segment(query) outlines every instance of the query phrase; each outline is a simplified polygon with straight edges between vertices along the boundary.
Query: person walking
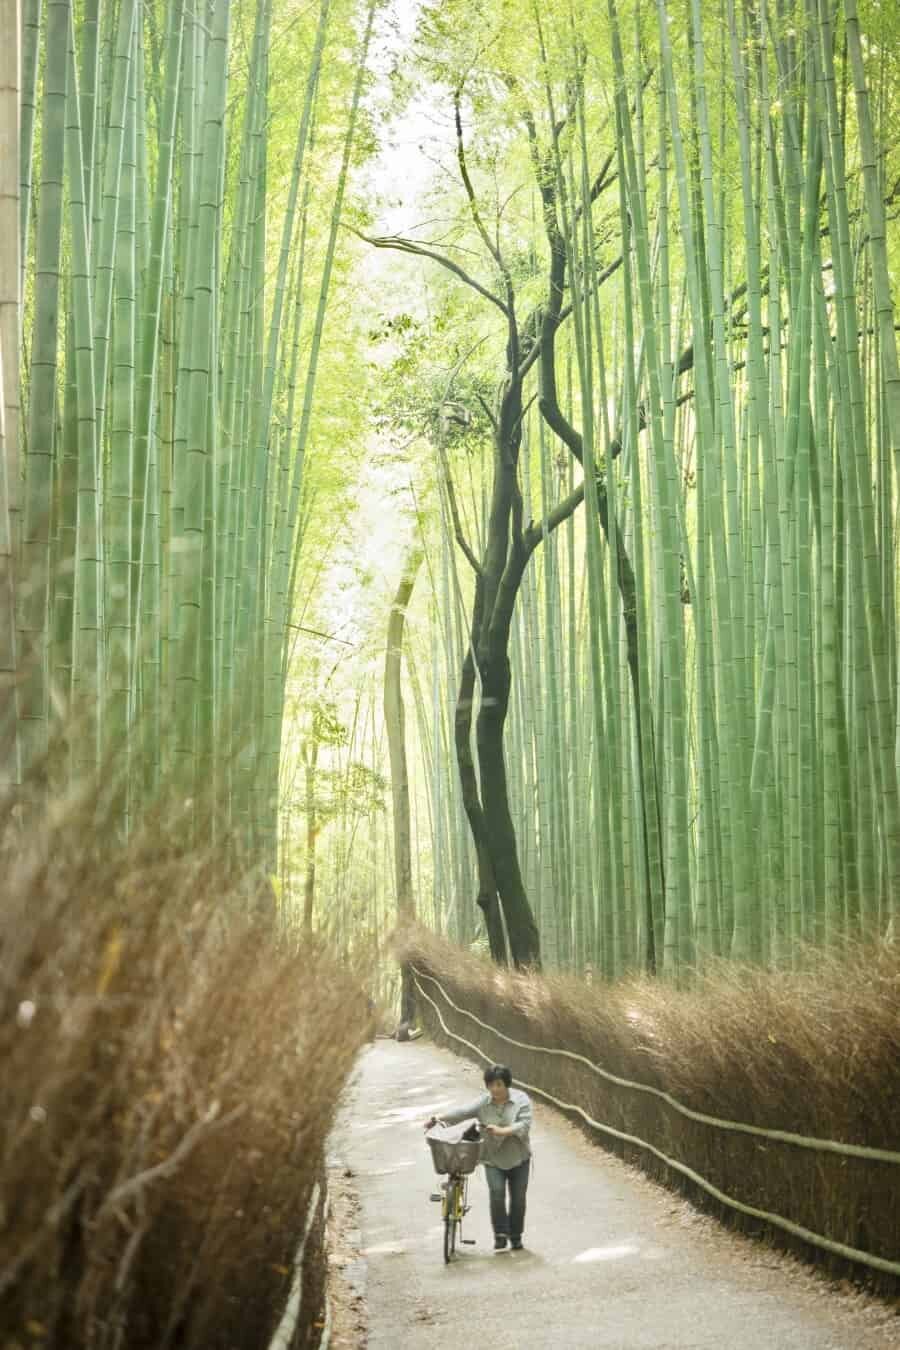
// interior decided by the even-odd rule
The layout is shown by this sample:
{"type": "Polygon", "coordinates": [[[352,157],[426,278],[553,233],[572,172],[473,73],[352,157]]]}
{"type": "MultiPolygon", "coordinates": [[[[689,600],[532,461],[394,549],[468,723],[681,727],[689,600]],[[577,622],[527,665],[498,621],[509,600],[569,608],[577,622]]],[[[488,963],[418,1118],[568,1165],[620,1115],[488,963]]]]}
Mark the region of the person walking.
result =
{"type": "Polygon", "coordinates": [[[526,1196],[531,1166],[530,1128],[532,1121],[532,1103],[526,1092],[514,1087],[510,1069],[506,1065],[496,1064],[488,1067],[484,1074],[486,1092],[475,1101],[432,1117],[424,1124],[427,1131],[437,1124],[455,1124],[473,1118],[481,1125],[485,1136],[482,1157],[489,1192],[491,1221],[494,1233],[494,1247],[497,1252],[506,1249],[508,1242],[512,1250],[521,1250],[526,1208],[526,1196]]]}

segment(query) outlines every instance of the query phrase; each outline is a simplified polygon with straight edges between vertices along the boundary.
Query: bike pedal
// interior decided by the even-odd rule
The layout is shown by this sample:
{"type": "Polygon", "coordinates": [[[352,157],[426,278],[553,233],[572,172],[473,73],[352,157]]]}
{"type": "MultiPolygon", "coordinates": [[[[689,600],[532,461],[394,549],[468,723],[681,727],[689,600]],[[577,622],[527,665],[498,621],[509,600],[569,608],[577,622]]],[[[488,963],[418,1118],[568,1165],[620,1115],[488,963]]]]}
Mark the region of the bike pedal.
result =
{"type": "Polygon", "coordinates": [[[477,1240],[473,1239],[460,1239],[461,1243],[468,1245],[476,1245],[477,1240]]]}
{"type": "Polygon", "coordinates": [[[431,1202],[440,1202],[443,1198],[442,1194],[439,1192],[437,1193],[431,1193],[429,1197],[431,1202]]]}

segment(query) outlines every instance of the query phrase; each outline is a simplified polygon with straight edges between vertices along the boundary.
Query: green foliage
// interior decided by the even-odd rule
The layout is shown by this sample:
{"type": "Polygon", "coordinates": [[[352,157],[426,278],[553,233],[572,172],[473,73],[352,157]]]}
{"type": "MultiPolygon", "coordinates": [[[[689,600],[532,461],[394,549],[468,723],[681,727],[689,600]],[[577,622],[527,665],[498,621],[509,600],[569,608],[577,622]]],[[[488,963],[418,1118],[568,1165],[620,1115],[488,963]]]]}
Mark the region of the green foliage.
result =
{"type": "Polygon", "coordinates": [[[372,62],[359,70],[366,14],[356,0],[331,0],[324,27],[286,0],[220,8],[213,29],[179,6],[148,0],[132,32],[127,5],[102,8],[95,66],[87,2],[74,5],[75,66],[66,70],[67,0],[46,5],[23,108],[40,106],[34,147],[22,147],[27,241],[23,308],[26,448],[21,517],[0,501],[37,583],[20,597],[16,637],[31,647],[19,733],[29,758],[41,753],[56,700],[91,706],[69,767],[80,771],[127,744],[123,817],[169,773],[216,781],[229,810],[274,863],[276,782],[283,784],[283,817],[299,828],[301,744],[316,742],[326,874],[337,904],[372,887],[378,924],[388,899],[379,685],[391,571],[413,526],[424,541],[428,582],[409,613],[417,884],[466,940],[474,929],[472,857],[460,805],[452,719],[475,587],[452,521],[478,555],[489,521],[497,407],[508,360],[507,286],[526,356],[546,314],[552,248],[564,261],[553,373],[568,440],[546,421],[547,370],[527,368],[518,479],[523,520],[540,523],[586,474],[587,511],[537,550],[512,619],[507,771],[526,878],[551,960],[616,972],[656,956],[676,971],[707,951],[789,962],[798,943],[888,929],[898,906],[896,521],[897,395],[890,359],[900,255],[900,19],[887,0],[761,4],[626,0],[620,5],[442,0],[409,14],[379,6],[372,62]],[[381,170],[393,139],[432,169],[415,198],[381,170]],[[373,249],[353,231],[385,236],[406,212],[408,256],[373,249]],[[296,160],[306,96],[309,135],[296,160]]]}

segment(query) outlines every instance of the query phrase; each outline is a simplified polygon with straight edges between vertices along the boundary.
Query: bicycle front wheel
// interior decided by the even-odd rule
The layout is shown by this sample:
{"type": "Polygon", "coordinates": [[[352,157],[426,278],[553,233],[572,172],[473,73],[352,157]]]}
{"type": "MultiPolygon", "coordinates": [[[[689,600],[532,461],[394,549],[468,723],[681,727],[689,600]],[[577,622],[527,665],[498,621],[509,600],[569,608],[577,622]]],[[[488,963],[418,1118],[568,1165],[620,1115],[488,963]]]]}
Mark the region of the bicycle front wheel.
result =
{"type": "Polygon", "coordinates": [[[444,1227],[444,1262],[449,1264],[455,1255],[459,1220],[460,1202],[459,1188],[461,1184],[457,1181],[448,1182],[446,1193],[444,1227]]]}

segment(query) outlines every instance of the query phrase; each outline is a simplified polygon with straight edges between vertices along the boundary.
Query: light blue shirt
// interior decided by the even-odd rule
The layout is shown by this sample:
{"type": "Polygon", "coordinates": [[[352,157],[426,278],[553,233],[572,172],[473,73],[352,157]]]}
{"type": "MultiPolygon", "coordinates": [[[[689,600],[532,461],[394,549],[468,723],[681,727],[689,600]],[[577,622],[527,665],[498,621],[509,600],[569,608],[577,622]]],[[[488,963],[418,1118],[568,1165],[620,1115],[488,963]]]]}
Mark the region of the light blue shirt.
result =
{"type": "Polygon", "coordinates": [[[533,1118],[531,1101],[526,1092],[510,1087],[507,1101],[501,1104],[494,1103],[491,1093],[486,1092],[475,1101],[464,1106],[439,1113],[439,1119],[450,1125],[474,1118],[483,1126],[492,1125],[512,1127],[512,1134],[498,1138],[485,1133],[481,1159],[484,1164],[508,1170],[520,1164],[531,1155],[530,1128],[533,1118]]]}

